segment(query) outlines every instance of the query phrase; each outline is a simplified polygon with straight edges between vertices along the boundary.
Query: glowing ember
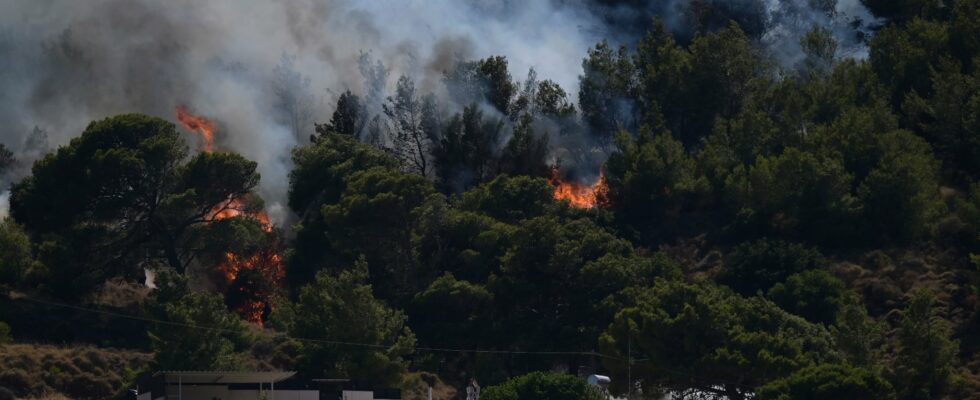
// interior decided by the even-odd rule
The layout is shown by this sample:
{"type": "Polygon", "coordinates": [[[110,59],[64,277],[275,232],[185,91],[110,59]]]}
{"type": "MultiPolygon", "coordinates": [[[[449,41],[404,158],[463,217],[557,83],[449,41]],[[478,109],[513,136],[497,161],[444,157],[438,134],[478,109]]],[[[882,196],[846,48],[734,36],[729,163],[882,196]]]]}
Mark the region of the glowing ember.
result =
{"type": "MultiPolygon", "coordinates": [[[[285,275],[279,247],[261,249],[245,254],[237,254],[233,252],[226,252],[224,258],[216,267],[217,279],[223,280],[220,284],[226,291],[226,300],[231,308],[248,321],[261,325],[264,314],[270,307],[270,301],[276,289],[280,286],[285,275]]],[[[237,217],[246,217],[258,220],[261,224],[264,231],[272,233],[273,227],[266,212],[251,212],[245,209],[244,205],[238,198],[228,198],[211,209],[206,219],[210,222],[237,217]]],[[[213,141],[216,127],[213,122],[202,116],[192,114],[183,106],[177,106],[175,110],[177,119],[186,130],[200,134],[203,140],[203,145],[200,150],[209,153],[214,152],[213,141]]]]}
{"type": "Polygon", "coordinates": [[[607,201],[608,189],[603,171],[600,169],[599,177],[595,182],[589,185],[578,182],[570,182],[563,180],[557,167],[553,166],[551,173],[550,181],[555,187],[553,195],[556,200],[567,200],[573,206],[579,208],[586,208],[605,207],[607,201]]]}
{"type": "Polygon", "coordinates": [[[209,153],[213,151],[213,141],[215,129],[214,123],[202,116],[191,114],[186,107],[180,105],[175,108],[177,120],[188,130],[200,134],[203,139],[204,143],[202,150],[209,153]]]}
{"type": "Polygon", "coordinates": [[[222,274],[228,285],[226,298],[231,308],[248,321],[261,325],[263,320],[263,315],[269,306],[270,300],[281,283],[284,277],[281,257],[276,249],[265,249],[245,257],[229,252],[225,254],[225,261],[219,264],[218,271],[222,274]]]}
{"type": "MultiPolygon", "coordinates": [[[[278,249],[262,249],[248,255],[241,255],[230,252],[225,253],[225,259],[216,266],[216,271],[224,281],[224,285],[228,288],[227,298],[232,308],[248,321],[261,325],[264,313],[274,292],[280,285],[284,276],[284,268],[278,249]],[[243,271],[248,273],[243,276],[243,271]]],[[[214,221],[230,218],[244,216],[258,220],[266,232],[272,232],[272,226],[266,212],[245,213],[241,202],[236,199],[228,199],[212,209],[209,221],[214,221]]]]}

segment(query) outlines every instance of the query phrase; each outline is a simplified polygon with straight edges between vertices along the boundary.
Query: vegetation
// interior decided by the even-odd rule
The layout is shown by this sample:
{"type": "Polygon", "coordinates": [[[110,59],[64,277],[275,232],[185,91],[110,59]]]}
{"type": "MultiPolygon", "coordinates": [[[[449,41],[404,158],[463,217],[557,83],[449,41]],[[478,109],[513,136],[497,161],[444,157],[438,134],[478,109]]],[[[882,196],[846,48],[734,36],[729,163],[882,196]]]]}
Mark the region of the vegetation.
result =
{"type": "MultiPolygon", "coordinates": [[[[11,186],[10,217],[0,222],[0,317],[10,328],[0,334],[0,385],[23,397],[55,390],[73,397],[98,398],[120,393],[128,378],[101,366],[122,364],[134,369],[294,369],[307,378],[346,378],[362,386],[402,386],[417,392],[423,381],[453,386],[458,399],[472,377],[484,385],[486,399],[597,399],[603,395],[569,372],[585,366],[612,377],[611,394],[680,394],[732,399],[919,399],[976,398],[980,393],[980,163],[980,45],[975,41],[980,1],[863,1],[885,24],[870,38],[868,59],[836,58],[836,43],[820,27],[803,36],[804,61],[787,68],[760,46],[751,20],[704,24],[694,36],[678,37],[656,20],[635,47],[599,42],[584,56],[577,94],[530,70],[525,81],[515,81],[504,56],[459,61],[442,75],[443,92],[400,76],[384,94],[387,68],[367,62],[364,70],[382,84],[340,94],[333,115],[321,115],[309,142],[293,149],[288,196],[291,226],[273,226],[264,215],[256,163],[229,152],[190,153],[175,125],[158,118],[129,113],[92,122],[77,138],[33,163],[31,173],[11,186]],[[27,316],[36,315],[37,299],[54,308],[111,308],[91,324],[113,327],[111,314],[136,316],[135,335],[100,331],[99,339],[56,330],[39,333],[27,316]],[[140,356],[108,358],[89,346],[57,350],[103,360],[96,369],[29,356],[30,341],[128,343],[140,356]],[[556,196],[556,188],[595,177],[594,208],[581,208],[556,196]],[[151,274],[155,289],[128,302],[99,303],[105,291],[126,282],[141,282],[151,274]]],[[[0,170],[12,164],[10,152],[0,151],[0,170]]]]}

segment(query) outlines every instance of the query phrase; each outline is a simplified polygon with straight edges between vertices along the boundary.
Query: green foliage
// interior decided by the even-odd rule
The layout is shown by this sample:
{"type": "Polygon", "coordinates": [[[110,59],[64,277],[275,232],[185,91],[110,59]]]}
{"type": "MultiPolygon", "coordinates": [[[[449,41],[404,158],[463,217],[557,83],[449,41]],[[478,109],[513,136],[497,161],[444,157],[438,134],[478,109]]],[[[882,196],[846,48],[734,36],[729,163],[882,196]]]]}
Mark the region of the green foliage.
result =
{"type": "Polygon", "coordinates": [[[830,364],[822,364],[802,369],[785,378],[777,380],[759,388],[756,398],[760,400],[825,400],[848,399],[879,399],[886,400],[895,398],[894,391],[889,383],[882,378],[867,370],[846,365],[830,364]]]}
{"type": "Polygon", "coordinates": [[[691,144],[708,135],[711,131],[716,117],[729,118],[737,114],[741,109],[744,103],[751,99],[753,86],[765,75],[758,73],[765,68],[762,58],[750,39],[738,25],[732,22],[728,27],[717,32],[696,36],[688,48],[691,54],[691,72],[687,77],[690,99],[691,113],[683,122],[679,131],[675,132],[686,144],[691,144]]]}
{"type": "MultiPolygon", "coordinates": [[[[485,117],[482,110],[474,103],[464,108],[463,113],[454,115],[448,122],[433,150],[433,157],[437,164],[436,173],[444,192],[460,192],[474,185],[490,179],[500,171],[499,159],[496,153],[505,123],[502,119],[485,117]]],[[[532,138],[522,140],[534,140],[532,138]]]]}
{"type": "Polygon", "coordinates": [[[482,391],[480,395],[480,399],[493,400],[598,400],[606,398],[599,390],[587,384],[584,379],[565,374],[541,372],[533,372],[528,374],[513,378],[498,385],[489,387],[482,391]]]}
{"type": "Polygon", "coordinates": [[[463,210],[481,213],[503,222],[512,223],[527,219],[545,215],[554,209],[554,201],[552,195],[553,188],[543,179],[524,176],[511,177],[501,176],[488,183],[477,187],[463,194],[461,198],[460,208],[463,210]]]}
{"type": "Polygon", "coordinates": [[[765,293],[775,284],[783,282],[790,276],[797,273],[821,268],[827,263],[819,250],[800,244],[776,240],[762,239],[756,241],[743,243],[735,247],[725,260],[725,269],[719,281],[727,285],[739,293],[748,296],[761,292],[765,293]]]}
{"type": "Polygon", "coordinates": [[[27,278],[29,270],[36,264],[32,257],[30,240],[23,228],[10,218],[5,218],[0,223],[0,283],[10,284],[15,286],[20,284],[27,278]]]}
{"type": "Polygon", "coordinates": [[[926,399],[941,398],[948,389],[953,370],[953,364],[958,348],[958,342],[951,339],[949,323],[941,317],[935,303],[935,296],[927,290],[917,290],[912,294],[907,307],[904,311],[896,333],[898,344],[897,356],[892,365],[892,383],[896,388],[900,399],[926,399]]]}
{"type": "Polygon", "coordinates": [[[548,145],[549,137],[546,133],[537,135],[533,127],[534,122],[529,114],[523,114],[514,126],[513,135],[508,141],[501,156],[500,165],[500,172],[511,175],[544,176],[550,171],[546,160],[549,150],[548,145]]]}
{"type": "Polygon", "coordinates": [[[868,369],[876,372],[882,369],[881,359],[884,349],[884,337],[885,325],[869,317],[866,309],[856,301],[846,301],[838,314],[838,321],[830,329],[836,340],[838,347],[844,356],[846,361],[851,365],[868,369]]]}
{"type": "Polygon", "coordinates": [[[11,330],[10,326],[6,323],[0,320],[0,345],[12,342],[11,330]]]}
{"type": "Polygon", "coordinates": [[[962,74],[959,63],[944,59],[931,73],[931,81],[935,91],[933,96],[924,98],[917,93],[912,93],[904,100],[903,109],[909,116],[914,128],[935,145],[937,158],[944,161],[947,173],[959,179],[964,178],[957,175],[977,176],[980,172],[980,141],[974,133],[980,128],[980,72],[975,71],[971,74],[962,74]]]}
{"type": "Polygon", "coordinates": [[[376,267],[371,271],[382,297],[388,299],[412,295],[418,287],[415,278],[422,278],[417,274],[418,262],[412,243],[413,233],[418,224],[416,211],[434,192],[432,185],[422,177],[380,167],[356,172],[348,178],[346,187],[337,204],[324,205],[321,210],[326,227],[326,239],[335,253],[352,262],[360,255],[366,256],[369,264],[376,267]]]}
{"type": "Polygon", "coordinates": [[[635,89],[633,80],[635,68],[625,47],[613,48],[604,40],[588,51],[588,56],[582,63],[584,74],[579,77],[579,93],[578,98],[582,117],[591,134],[601,141],[609,142],[622,129],[635,129],[637,120],[631,100],[635,89]]]}
{"type": "Polygon", "coordinates": [[[938,200],[938,163],[933,157],[929,145],[922,139],[904,131],[897,131],[881,136],[879,145],[881,153],[880,160],[858,189],[858,195],[863,203],[864,211],[879,236],[900,242],[916,239],[926,234],[941,211],[942,204],[938,200]]]}
{"type": "Polygon", "coordinates": [[[735,217],[734,231],[743,234],[770,234],[822,242],[838,242],[846,238],[847,233],[853,234],[852,225],[859,208],[856,199],[850,194],[852,177],[837,159],[820,157],[794,148],[788,148],[778,156],[760,157],[749,167],[738,166],[726,180],[725,185],[726,200],[735,217]]]}
{"type": "Polygon", "coordinates": [[[406,316],[400,311],[392,310],[373,296],[371,286],[367,283],[368,268],[364,260],[359,260],[352,269],[343,271],[335,276],[323,271],[317,273],[315,280],[301,289],[294,310],[301,318],[296,319],[289,333],[295,337],[323,339],[322,342],[305,342],[299,367],[306,376],[327,376],[350,379],[359,385],[384,387],[397,384],[407,365],[403,357],[412,352],[415,344],[415,336],[405,324],[406,316]],[[330,342],[347,342],[364,343],[370,346],[347,346],[334,344],[330,342]]]}
{"type": "Polygon", "coordinates": [[[91,123],[81,136],[35,163],[31,175],[12,187],[11,214],[24,227],[38,246],[39,259],[50,268],[51,276],[47,283],[51,291],[62,297],[79,296],[109,277],[120,276],[135,279],[143,275],[139,266],[143,260],[161,260],[180,271],[198,256],[196,232],[211,219],[215,207],[232,199],[248,204],[261,204],[248,200],[259,179],[255,163],[231,153],[199,154],[186,161],[187,149],[172,124],[161,119],[130,113],[91,123]]]}
{"type": "Polygon", "coordinates": [[[876,33],[870,44],[870,62],[881,81],[891,89],[893,104],[899,104],[907,93],[913,92],[923,95],[929,95],[933,92],[930,82],[930,70],[945,54],[949,40],[949,30],[946,24],[915,18],[906,25],[891,25],[876,33]]]}
{"type": "Polygon", "coordinates": [[[415,295],[411,305],[412,325],[416,327],[419,337],[438,341],[445,346],[471,346],[477,343],[490,343],[493,338],[486,327],[492,318],[492,310],[494,306],[494,295],[483,285],[456,279],[451,273],[447,273],[436,279],[429,287],[415,295]]]}
{"type": "Polygon", "coordinates": [[[163,300],[181,290],[171,288],[159,295],[150,306],[151,315],[168,323],[153,323],[148,332],[154,354],[154,364],[158,370],[236,370],[241,368],[241,357],[238,353],[250,340],[246,332],[244,324],[237,315],[227,310],[221,295],[201,292],[187,293],[178,298],[163,300]]]}
{"type": "Polygon", "coordinates": [[[821,270],[808,270],[789,276],[785,282],[775,284],[768,292],[768,298],[785,310],[793,314],[801,316],[812,322],[828,325],[836,323],[847,299],[847,291],[843,283],[828,272],[821,270]]]}
{"type": "Polygon", "coordinates": [[[376,167],[396,168],[397,162],[374,147],[360,143],[352,137],[336,134],[321,135],[313,145],[296,148],[293,152],[294,169],[290,172],[288,204],[291,210],[300,216],[287,265],[287,278],[295,287],[299,287],[313,279],[317,270],[338,257],[325,240],[324,234],[328,227],[324,221],[321,209],[324,205],[336,204],[346,190],[349,178],[356,172],[376,167]]]}
{"type": "MultiPolygon", "coordinates": [[[[658,281],[654,287],[636,292],[634,305],[624,308],[617,313],[614,321],[600,338],[600,347],[605,353],[616,356],[620,360],[606,359],[605,364],[618,377],[625,377],[626,357],[645,360],[632,366],[632,376],[645,387],[678,390],[698,390],[735,399],[747,398],[753,388],[787,376],[802,368],[824,362],[837,362],[841,356],[834,350],[833,338],[824,328],[789,314],[760,297],[744,298],[709,284],[692,284],[677,282],[658,281]]],[[[630,382],[614,382],[614,390],[622,393],[630,382]]]]}
{"type": "Polygon", "coordinates": [[[366,123],[367,117],[367,109],[358,96],[347,90],[339,96],[335,109],[328,124],[316,124],[316,128],[317,136],[323,136],[332,132],[340,134],[355,136],[359,135],[366,123]]]}
{"type": "Polygon", "coordinates": [[[474,61],[462,61],[457,63],[455,68],[445,73],[444,81],[451,96],[455,99],[457,104],[467,104],[486,101],[502,113],[507,113],[510,108],[510,103],[517,90],[508,70],[508,62],[505,56],[493,56],[485,59],[474,61]]]}
{"type": "Polygon", "coordinates": [[[646,239],[668,237],[683,230],[682,225],[687,223],[685,211],[689,210],[701,194],[709,189],[707,180],[698,173],[694,159],[687,155],[681,143],[666,134],[652,135],[643,131],[635,141],[622,133],[617,140],[617,149],[608,159],[605,170],[609,201],[618,218],[646,239]]]}

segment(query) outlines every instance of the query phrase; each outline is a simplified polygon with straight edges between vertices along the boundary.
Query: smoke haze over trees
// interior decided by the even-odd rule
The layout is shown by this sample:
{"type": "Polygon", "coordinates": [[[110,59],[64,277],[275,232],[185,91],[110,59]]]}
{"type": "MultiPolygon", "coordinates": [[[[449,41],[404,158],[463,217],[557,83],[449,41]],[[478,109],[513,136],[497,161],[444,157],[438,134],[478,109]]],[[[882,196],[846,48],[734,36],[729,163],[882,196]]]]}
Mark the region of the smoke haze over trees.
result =
{"type": "MultiPolygon", "coordinates": [[[[383,1],[356,2],[347,0],[278,2],[253,1],[175,2],[101,0],[93,2],[54,5],[34,2],[5,2],[0,8],[0,56],[6,63],[0,74],[0,117],[9,122],[0,131],[2,142],[19,155],[20,165],[13,174],[20,177],[40,154],[34,132],[38,128],[46,134],[46,146],[60,146],[92,120],[123,112],[139,112],[170,118],[175,105],[182,104],[223,124],[218,144],[257,162],[264,179],[260,191],[269,202],[274,220],[285,221],[285,178],[289,170],[289,148],[303,144],[313,132],[312,116],[332,112],[337,99],[348,89],[362,98],[367,108],[365,125],[369,126],[401,75],[409,77],[421,91],[456,99],[441,83],[446,72],[457,68],[457,63],[497,55],[505,56],[514,75],[522,78],[530,68],[574,94],[582,67],[576,60],[603,37],[628,45],[643,35],[650,18],[660,15],[672,31],[689,38],[695,30],[723,28],[730,17],[744,23],[742,28],[790,65],[802,57],[796,36],[813,24],[831,24],[844,56],[864,57],[865,50],[859,36],[872,19],[854,0],[816,6],[801,0],[772,4],[759,0],[734,2],[672,1],[656,6],[627,1],[545,0],[528,2],[438,1],[409,1],[396,8],[383,1]]],[[[489,96],[486,101],[504,113],[507,106],[489,96]]],[[[459,110],[470,103],[468,99],[455,102],[459,110]]]]}
{"type": "Polygon", "coordinates": [[[345,379],[360,387],[397,387],[418,395],[429,386],[456,388],[455,399],[476,378],[489,398],[602,398],[576,372],[610,375],[610,394],[737,400],[813,398],[954,399],[980,396],[980,41],[980,0],[882,2],[870,0],[714,0],[366,1],[337,0],[172,2],[100,0],[68,3],[8,2],[0,4],[0,106],[0,202],[0,396],[120,397],[158,370],[297,370],[301,378],[345,379]],[[96,376],[107,360],[126,360],[126,369],[96,376]]]}

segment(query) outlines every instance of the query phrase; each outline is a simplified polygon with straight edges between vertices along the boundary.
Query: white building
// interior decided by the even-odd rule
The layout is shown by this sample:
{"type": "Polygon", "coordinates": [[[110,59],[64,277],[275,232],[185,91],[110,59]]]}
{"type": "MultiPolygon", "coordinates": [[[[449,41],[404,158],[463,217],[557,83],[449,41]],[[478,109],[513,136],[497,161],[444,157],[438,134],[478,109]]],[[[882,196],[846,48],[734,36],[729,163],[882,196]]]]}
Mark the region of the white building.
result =
{"type": "Polygon", "coordinates": [[[154,374],[150,387],[143,386],[137,396],[137,400],[383,400],[400,400],[400,393],[387,391],[383,397],[377,397],[373,391],[366,391],[325,388],[320,382],[304,383],[291,379],[296,373],[291,371],[259,372],[206,371],[162,371],[154,374]]]}

